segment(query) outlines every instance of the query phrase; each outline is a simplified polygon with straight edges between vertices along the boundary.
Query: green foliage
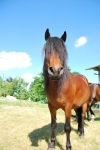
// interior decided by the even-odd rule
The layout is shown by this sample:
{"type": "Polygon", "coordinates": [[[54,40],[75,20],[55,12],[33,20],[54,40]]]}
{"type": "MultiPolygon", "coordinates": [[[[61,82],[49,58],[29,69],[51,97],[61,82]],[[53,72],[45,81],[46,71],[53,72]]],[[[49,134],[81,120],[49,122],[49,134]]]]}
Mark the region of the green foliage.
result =
{"type": "Polygon", "coordinates": [[[20,78],[16,78],[14,79],[13,79],[12,83],[13,87],[14,95],[16,98],[26,100],[27,98],[27,87],[28,83],[23,80],[25,79],[20,78]]]}
{"type": "Polygon", "coordinates": [[[27,87],[28,83],[27,83],[21,78],[16,78],[12,79],[11,77],[7,78],[4,82],[1,76],[0,77],[0,96],[2,96],[6,97],[7,95],[14,96],[19,99],[24,99],[24,100],[28,99],[27,94],[27,87]]]}
{"type": "Polygon", "coordinates": [[[37,101],[35,102],[40,101],[43,103],[47,103],[47,101],[44,89],[44,82],[43,84],[44,80],[42,73],[39,73],[38,76],[35,77],[33,82],[31,83],[29,91],[29,94],[32,101],[37,101]]]}
{"type": "Polygon", "coordinates": [[[71,71],[71,69],[68,65],[68,70],[71,71]]]}
{"type": "Polygon", "coordinates": [[[81,74],[79,72],[75,71],[72,72],[70,67],[68,65],[68,70],[74,74],[81,74]]]}
{"type": "Polygon", "coordinates": [[[79,72],[75,71],[71,73],[75,74],[81,74],[79,72]]]}
{"type": "Polygon", "coordinates": [[[5,95],[11,95],[12,97],[13,93],[13,86],[11,82],[6,81],[6,82],[3,83],[3,90],[5,95]]]}

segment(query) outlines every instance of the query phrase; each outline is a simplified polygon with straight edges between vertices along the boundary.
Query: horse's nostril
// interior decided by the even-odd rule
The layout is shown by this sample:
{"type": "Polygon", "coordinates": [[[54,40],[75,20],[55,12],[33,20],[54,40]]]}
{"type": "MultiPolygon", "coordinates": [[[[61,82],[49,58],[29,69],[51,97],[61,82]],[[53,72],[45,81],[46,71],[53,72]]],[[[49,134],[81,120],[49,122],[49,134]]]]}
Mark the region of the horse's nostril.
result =
{"type": "Polygon", "coordinates": [[[54,71],[53,67],[49,67],[48,69],[48,73],[51,75],[54,75],[54,71]]]}
{"type": "Polygon", "coordinates": [[[54,72],[53,67],[49,67],[50,70],[53,74],[54,72]]]}
{"type": "Polygon", "coordinates": [[[63,68],[64,67],[61,67],[61,71],[63,68]]]}
{"type": "Polygon", "coordinates": [[[50,66],[48,69],[48,73],[51,75],[56,77],[62,75],[63,73],[63,67],[61,67],[57,70],[54,70],[56,69],[50,66]]]}

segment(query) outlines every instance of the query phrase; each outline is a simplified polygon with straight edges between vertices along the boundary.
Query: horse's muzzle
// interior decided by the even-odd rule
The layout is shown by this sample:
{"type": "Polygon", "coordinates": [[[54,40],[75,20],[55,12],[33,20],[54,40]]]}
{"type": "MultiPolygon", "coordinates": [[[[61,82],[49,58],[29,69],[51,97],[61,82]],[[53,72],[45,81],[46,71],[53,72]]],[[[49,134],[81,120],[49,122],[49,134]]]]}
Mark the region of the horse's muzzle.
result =
{"type": "Polygon", "coordinates": [[[61,67],[57,70],[52,67],[49,67],[48,70],[49,75],[50,79],[55,81],[59,80],[59,79],[63,73],[63,67],[61,67]]]}

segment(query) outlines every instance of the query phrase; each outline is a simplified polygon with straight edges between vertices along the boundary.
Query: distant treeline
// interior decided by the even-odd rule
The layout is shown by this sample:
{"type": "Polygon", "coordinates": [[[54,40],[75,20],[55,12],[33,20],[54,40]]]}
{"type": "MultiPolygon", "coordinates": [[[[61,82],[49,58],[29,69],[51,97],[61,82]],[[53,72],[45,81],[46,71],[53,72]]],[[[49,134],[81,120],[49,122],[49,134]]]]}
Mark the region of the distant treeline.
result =
{"type": "MultiPolygon", "coordinates": [[[[31,82],[31,84],[27,90],[28,85],[27,81],[26,83],[24,79],[19,77],[20,78],[14,78],[14,79],[11,77],[8,78],[4,80],[3,79],[0,75],[0,96],[6,97],[8,95],[16,97],[18,99],[24,100],[28,100],[30,99],[31,101],[35,101],[35,102],[39,101],[43,103],[47,103],[47,100],[44,89],[44,79],[42,71],[41,73],[39,73],[35,78],[34,76],[34,80],[35,81],[31,82]]],[[[80,72],[75,72],[77,71],[73,72],[74,74],[78,74],[80,72]]],[[[71,70],[70,67],[69,70],[71,70]]]]}
{"type": "Polygon", "coordinates": [[[40,73],[35,77],[33,82],[31,82],[31,84],[29,88],[26,87],[28,87],[28,83],[27,82],[26,83],[24,79],[19,77],[20,78],[14,78],[14,79],[11,77],[8,78],[4,80],[3,79],[0,75],[0,96],[6,97],[8,95],[16,97],[18,99],[25,100],[29,100],[29,99],[33,101],[40,101],[44,103],[46,103],[46,98],[44,90],[43,77],[42,73],[40,73]]]}

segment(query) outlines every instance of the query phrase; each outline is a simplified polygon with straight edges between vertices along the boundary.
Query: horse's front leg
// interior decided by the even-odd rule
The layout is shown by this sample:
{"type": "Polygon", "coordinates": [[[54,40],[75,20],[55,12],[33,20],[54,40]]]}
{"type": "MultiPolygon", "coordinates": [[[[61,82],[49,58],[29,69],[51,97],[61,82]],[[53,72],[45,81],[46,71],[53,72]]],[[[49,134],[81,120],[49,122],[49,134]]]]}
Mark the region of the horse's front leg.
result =
{"type": "Polygon", "coordinates": [[[56,111],[49,103],[49,108],[51,115],[51,143],[49,145],[48,150],[54,150],[55,146],[55,140],[56,142],[55,135],[55,129],[57,124],[56,123],[56,111]]]}
{"type": "Polygon", "coordinates": [[[87,109],[87,120],[90,121],[95,118],[95,115],[91,107],[93,106],[91,104],[87,109]],[[90,116],[91,113],[91,118],[90,116]]]}
{"type": "Polygon", "coordinates": [[[70,137],[71,127],[70,123],[71,113],[71,108],[69,107],[70,108],[66,107],[65,110],[65,115],[66,119],[64,129],[66,133],[66,150],[71,150],[71,146],[70,137]]]}
{"type": "Polygon", "coordinates": [[[91,120],[89,110],[90,112],[90,107],[92,106],[88,106],[87,111],[87,120],[90,121],[91,120]]]}
{"type": "Polygon", "coordinates": [[[92,103],[89,110],[91,114],[91,115],[95,116],[95,115],[91,107],[92,107],[92,103]]]}

